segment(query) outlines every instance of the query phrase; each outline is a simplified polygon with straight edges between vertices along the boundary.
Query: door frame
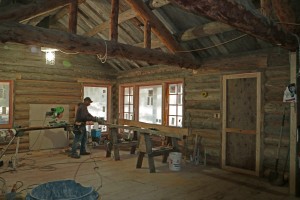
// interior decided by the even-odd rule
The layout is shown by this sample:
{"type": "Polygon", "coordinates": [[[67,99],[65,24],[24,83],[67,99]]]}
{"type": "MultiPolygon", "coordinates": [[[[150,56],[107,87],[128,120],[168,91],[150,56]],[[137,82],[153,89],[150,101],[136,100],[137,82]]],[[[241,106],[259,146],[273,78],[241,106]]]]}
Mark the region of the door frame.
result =
{"type": "MultiPolygon", "coordinates": [[[[260,172],[261,158],[261,121],[262,117],[261,112],[261,74],[260,72],[257,72],[253,73],[234,74],[228,75],[223,75],[222,80],[222,85],[223,89],[222,98],[222,154],[221,152],[222,158],[221,157],[222,163],[222,168],[228,170],[240,173],[259,176],[260,172]],[[238,168],[226,165],[226,133],[230,131],[226,131],[227,109],[227,94],[226,96],[227,90],[227,80],[234,79],[239,79],[241,78],[256,78],[257,95],[256,99],[257,105],[256,111],[257,115],[256,122],[256,157],[255,170],[250,170],[238,168]]],[[[244,131],[245,130],[239,130],[239,133],[243,133],[244,131]]],[[[247,134],[247,131],[244,133],[247,134]]]]}

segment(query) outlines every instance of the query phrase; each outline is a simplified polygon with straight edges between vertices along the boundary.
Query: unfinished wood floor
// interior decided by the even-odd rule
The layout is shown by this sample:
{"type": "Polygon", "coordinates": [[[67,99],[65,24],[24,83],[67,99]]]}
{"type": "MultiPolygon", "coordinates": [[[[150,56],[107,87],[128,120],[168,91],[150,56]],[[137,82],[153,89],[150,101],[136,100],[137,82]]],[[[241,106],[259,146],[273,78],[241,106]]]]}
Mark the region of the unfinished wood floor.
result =
{"type": "Polygon", "coordinates": [[[147,159],[144,160],[142,169],[135,169],[137,155],[130,155],[128,151],[120,151],[121,161],[115,161],[111,158],[105,158],[105,151],[101,149],[92,149],[92,155],[87,156],[83,156],[79,159],[74,159],[67,156],[63,150],[49,150],[26,153],[19,154],[19,165],[16,171],[9,171],[13,169],[7,166],[8,160],[12,155],[7,155],[2,158],[6,163],[0,169],[0,177],[5,178],[7,190],[10,191],[12,187],[17,181],[21,181],[24,185],[16,192],[21,192],[25,195],[32,187],[45,182],[69,179],[74,179],[83,185],[99,188],[98,192],[103,200],[191,200],[221,200],[219,199],[238,200],[276,200],[297,199],[288,195],[288,188],[271,186],[266,180],[255,177],[238,174],[234,174],[217,168],[200,166],[195,166],[189,163],[182,163],[180,172],[169,171],[168,164],[161,163],[161,157],[156,157],[155,162],[157,173],[149,173],[147,159]]]}

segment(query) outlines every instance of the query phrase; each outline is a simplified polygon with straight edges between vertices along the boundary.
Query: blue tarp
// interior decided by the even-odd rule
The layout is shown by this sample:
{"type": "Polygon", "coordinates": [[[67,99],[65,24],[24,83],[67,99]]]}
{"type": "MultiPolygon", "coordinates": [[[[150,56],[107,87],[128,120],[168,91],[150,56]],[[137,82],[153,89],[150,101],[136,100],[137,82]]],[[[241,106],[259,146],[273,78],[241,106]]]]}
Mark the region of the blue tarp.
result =
{"type": "Polygon", "coordinates": [[[50,182],[43,184],[42,184],[36,187],[30,192],[26,195],[26,200],[97,200],[99,195],[92,187],[83,187],[81,184],[77,183],[73,180],[61,180],[59,181],[50,182]]]}

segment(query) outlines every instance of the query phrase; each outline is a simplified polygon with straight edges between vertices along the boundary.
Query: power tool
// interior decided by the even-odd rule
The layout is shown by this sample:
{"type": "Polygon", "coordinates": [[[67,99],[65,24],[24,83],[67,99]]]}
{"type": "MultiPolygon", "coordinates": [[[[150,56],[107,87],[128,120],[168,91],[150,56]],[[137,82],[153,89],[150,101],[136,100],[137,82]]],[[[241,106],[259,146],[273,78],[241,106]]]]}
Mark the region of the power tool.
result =
{"type": "Polygon", "coordinates": [[[66,122],[62,121],[58,122],[58,119],[61,119],[63,117],[64,109],[63,107],[54,107],[56,108],[51,108],[51,111],[47,112],[46,113],[46,117],[51,117],[52,119],[53,120],[49,122],[50,127],[51,126],[58,126],[66,124],[66,122]]]}

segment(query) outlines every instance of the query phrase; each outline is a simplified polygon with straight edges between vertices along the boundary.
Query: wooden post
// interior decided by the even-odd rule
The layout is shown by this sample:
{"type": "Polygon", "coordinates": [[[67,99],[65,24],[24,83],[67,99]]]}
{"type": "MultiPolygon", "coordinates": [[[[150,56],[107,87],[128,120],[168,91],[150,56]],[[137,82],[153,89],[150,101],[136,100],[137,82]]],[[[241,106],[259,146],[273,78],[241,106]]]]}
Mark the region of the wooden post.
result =
{"type": "Polygon", "coordinates": [[[151,26],[149,21],[147,20],[145,20],[144,29],[144,47],[147,48],[151,49],[151,26]]]}
{"type": "MultiPolygon", "coordinates": [[[[297,144],[297,108],[296,103],[290,103],[290,169],[289,180],[290,194],[295,194],[296,192],[296,164],[297,154],[296,150],[297,144]]],[[[290,55],[290,83],[296,83],[296,65],[297,59],[296,52],[291,52],[290,55]]]]}
{"type": "Polygon", "coordinates": [[[115,41],[119,40],[118,39],[118,23],[119,7],[119,0],[112,0],[112,5],[111,18],[110,35],[110,40],[115,41]]]}
{"type": "Polygon", "coordinates": [[[117,135],[118,133],[118,128],[110,128],[111,139],[113,151],[114,151],[114,155],[115,161],[120,160],[119,149],[117,142],[118,143],[117,135]]]}
{"type": "Polygon", "coordinates": [[[78,6],[78,2],[79,1],[75,0],[71,3],[70,2],[69,11],[69,32],[75,34],[77,33],[77,16],[78,6]]]}

